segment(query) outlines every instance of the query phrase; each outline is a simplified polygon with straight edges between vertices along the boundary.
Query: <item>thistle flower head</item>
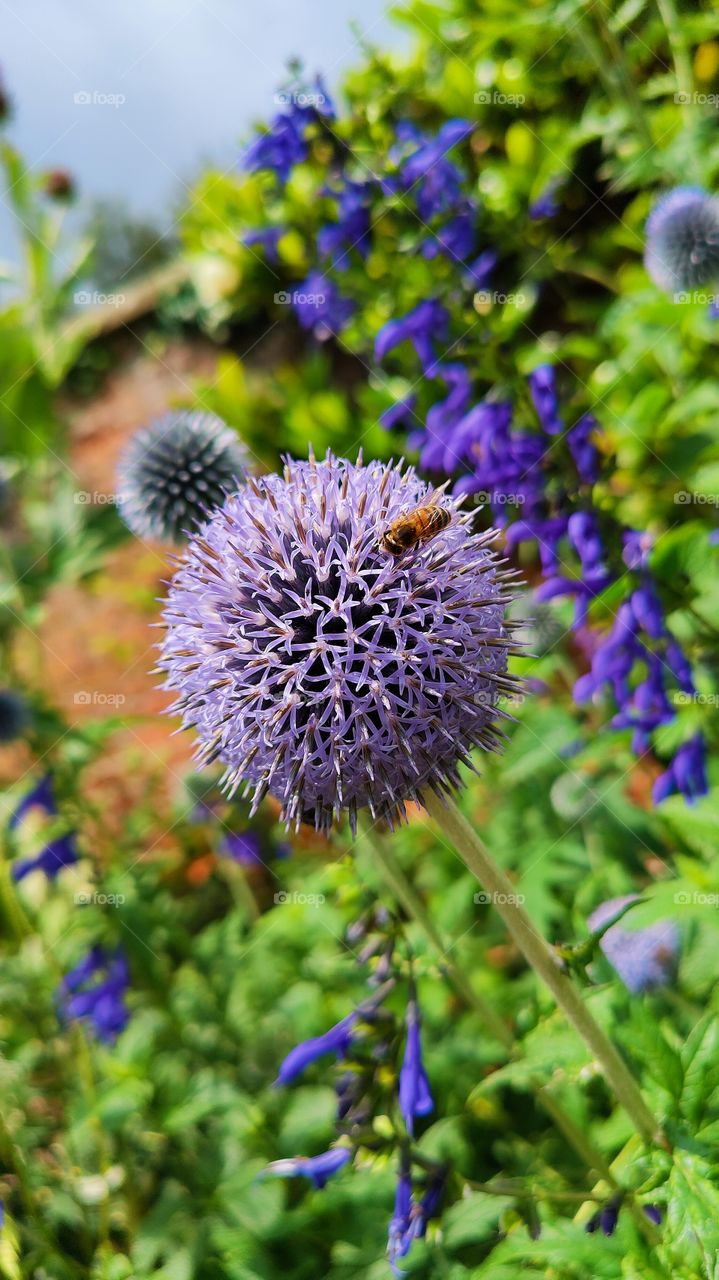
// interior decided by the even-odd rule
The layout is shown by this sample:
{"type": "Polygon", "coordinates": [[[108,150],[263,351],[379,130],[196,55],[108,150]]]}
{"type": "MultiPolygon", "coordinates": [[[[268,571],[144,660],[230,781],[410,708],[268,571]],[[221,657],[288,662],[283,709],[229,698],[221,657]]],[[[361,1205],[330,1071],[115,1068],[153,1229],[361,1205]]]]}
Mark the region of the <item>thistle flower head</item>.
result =
{"type": "Polygon", "coordinates": [[[228,489],[234,485],[248,463],[247,452],[232,429],[210,413],[181,411],[166,413],[135,434],[121,457],[118,471],[120,512],[126,524],[136,536],[171,540],[179,543],[187,531],[206,518],[211,510],[222,503],[228,489]]]}
{"type": "Polygon", "coordinates": [[[160,664],[179,696],[174,708],[199,735],[201,757],[225,763],[225,786],[232,792],[244,781],[256,807],[269,790],[281,800],[286,823],[309,822],[324,830],[346,809],[354,826],[359,806],[390,822],[428,787],[439,794],[459,782],[457,767],[472,747],[494,748],[499,741],[497,700],[516,685],[506,673],[512,641],[504,616],[506,578],[489,547],[494,533],[472,534],[454,502],[438,496],[453,516],[442,532],[393,558],[379,543],[390,522],[432,499],[432,492],[411,469],[377,463],[355,465],[328,455],[325,461],[289,462],[283,475],[250,480],[218,510],[190,546],[171,585],[164,615],[167,631],[160,664]]]}
{"type": "Polygon", "coordinates": [[[653,282],[660,288],[668,292],[691,290],[710,284],[719,279],[719,201],[699,188],[677,187],[658,201],[646,224],[645,267],[653,282]]]}

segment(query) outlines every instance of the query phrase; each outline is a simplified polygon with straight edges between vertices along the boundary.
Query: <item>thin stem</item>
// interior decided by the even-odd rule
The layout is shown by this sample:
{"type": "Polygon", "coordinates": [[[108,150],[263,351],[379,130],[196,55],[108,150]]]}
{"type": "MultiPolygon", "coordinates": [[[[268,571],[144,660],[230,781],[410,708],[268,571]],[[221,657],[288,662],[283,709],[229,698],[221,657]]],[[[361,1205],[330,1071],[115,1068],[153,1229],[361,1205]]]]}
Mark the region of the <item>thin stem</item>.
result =
{"type": "Polygon", "coordinates": [[[447,947],[417,891],[406,876],[394,853],[387,843],[376,837],[373,831],[367,830],[365,836],[372,849],[375,861],[379,867],[388,886],[409,917],[414,919],[438,954],[441,965],[469,1006],[475,1009],[495,1038],[509,1051],[513,1049],[514,1040],[510,1029],[470,983],[463,972],[450,957],[447,947]]]}
{"type": "Polygon", "coordinates": [[[688,99],[689,103],[694,104],[693,91],[693,77],[692,66],[689,51],[678,12],[673,0],[657,0],[657,6],[665,26],[675,68],[677,88],[680,94],[688,99]]]}
{"type": "Polygon", "coordinates": [[[496,863],[483,843],[451,798],[441,801],[429,791],[423,799],[428,812],[452,841],[458,854],[491,897],[496,908],[502,916],[510,934],[530,965],[542,979],[565,1014],[603,1069],[606,1079],[646,1143],[667,1146],[667,1141],[622,1057],[595,1020],[572,984],[558,966],[557,959],[546,941],[536,930],[530,918],[516,900],[515,887],[496,863]]]}
{"type": "MultiPolygon", "coordinates": [[[[392,893],[410,918],[414,919],[438,954],[442,966],[458,992],[477,1013],[504,1048],[510,1058],[520,1056],[521,1050],[507,1025],[468,981],[462,969],[449,958],[447,946],[420,896],[408,878],[388,843],[378,838],[373,828],[366,828],[363,834],[373,853],[374,859],[392,893]]],[[[607,1161],[565,1111],[546,1085],[536,1077],[530,1077],[530,1086],[538,1101],[567,1142],[576,1152],[589,1169],[595,1170],[609,1187],[616,1191],[621,1189],[607,1161]]]]}

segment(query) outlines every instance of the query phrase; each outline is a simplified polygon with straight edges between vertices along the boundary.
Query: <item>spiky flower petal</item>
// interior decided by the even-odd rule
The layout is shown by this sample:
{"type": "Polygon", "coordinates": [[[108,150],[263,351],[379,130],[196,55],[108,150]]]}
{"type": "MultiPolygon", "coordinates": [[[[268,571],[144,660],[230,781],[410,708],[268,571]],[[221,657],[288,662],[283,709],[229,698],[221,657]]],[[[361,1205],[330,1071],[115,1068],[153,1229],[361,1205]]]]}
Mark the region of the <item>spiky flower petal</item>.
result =
{"type": "Polygon", "coordinates": [[[217,417],[207,412],[167,412],[134,435],[121,458],[118,471],[120,515],[136,536],[179,541],[224,500],[227,492],[241,477],[248,462],[247,452],[233,430],[217,417]]]}
{"type": "Polygon", "coordinates": [[[646,228],[645,264],[648,273],[657,286],[669,293],[696,289],[719,281],[719,201],[699,188],[678,187],[659,200],[649,217],[646,228]]]}
{"type": "Polygon", "coordinates": [[[394,558],[382,549],[379,538],[394,519],[429,501],[433,493],[411,469],[375,462],[366,467],[329,457],[286,465],[284,476],[251,480],[215,514],[189,548],[171,585],[164,617],[168,628],[160,664],[167,672],[166,686],[180,693],[174,708],[199,734],[201,755],[207,762],[219,758],[226,766],[225,785],[232,791],[245,781],[256,806],[268,790],[280,798],[286,823],[309,822],[324,830],[346,809],[354,826],[358,806],[391,821],[428,787],[439,794],[459,783],[457,768],[476,744],[490,750],[498,744],[499,697],[517,690],[506,668],[513,641],[504,618],[506,579],[490,547],[495,533],[472,534],[455,501],[440,497],[453,516],[442,533],[394,558]]]}

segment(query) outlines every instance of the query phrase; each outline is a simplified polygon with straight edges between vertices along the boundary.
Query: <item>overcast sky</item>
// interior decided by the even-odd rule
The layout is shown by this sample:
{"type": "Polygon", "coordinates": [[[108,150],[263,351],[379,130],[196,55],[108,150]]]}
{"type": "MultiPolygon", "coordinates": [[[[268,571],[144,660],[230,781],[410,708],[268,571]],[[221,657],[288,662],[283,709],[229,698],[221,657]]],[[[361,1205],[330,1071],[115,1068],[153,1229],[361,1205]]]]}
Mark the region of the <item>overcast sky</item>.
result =
{"type": "MultiPolygon", "coordinates": [[[[285,76],[288,58],[301,56],[309,74],[322,69],[332,89],[345,69],[362,58],[350,22],[357,21],[360,37],[371,43],[399,45],[403,33],[383,16],[388,0],[122,0],[121,4],[84,0],[1,0],[0,66],[15,107],[9,135],[33,168],[70,168],[84,196],[121,197],[135,210],[159,218],[197,172],[203,158],[230,167],[250,120],[266,118],[276,109],[272,95],[285,76]]],[[[0,258],[11,256],[10,225],[6,210],[0,208],[0,258]]]]}

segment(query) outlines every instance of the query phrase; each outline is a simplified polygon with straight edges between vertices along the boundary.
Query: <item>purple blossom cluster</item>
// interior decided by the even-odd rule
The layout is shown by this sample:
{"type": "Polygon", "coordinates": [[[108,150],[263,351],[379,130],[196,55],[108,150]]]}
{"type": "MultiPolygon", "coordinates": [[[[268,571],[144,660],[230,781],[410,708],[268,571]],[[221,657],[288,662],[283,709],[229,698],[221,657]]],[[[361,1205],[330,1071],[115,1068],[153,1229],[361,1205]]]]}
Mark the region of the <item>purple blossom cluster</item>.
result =
{"type": "Polygon", "coordinates": [[[321,79],[317,77],[313,91],[305,93],[293,92],[283,95],[287,100],[273,118],[265,132],[258,135],[245,151],[241,161],[242,167],[250,172],[267,171],[274,173],[281,186],[286,183],[294,167],[307,159],[309,152],[309,135],[320,124],[334,120],[335,115],[334,106],[321,79]]]}
{"type": "Polygon", "coordinates": [[[125,954],[119,949],[110,954],[96,945],[73,970],[65,976],[57,992],[58,1004],[62,1017],[68,1020],[82,1019],[89,1024],[98,1040],[111,1045],[127,1024],[130,1016],[125,1004],[125,997],[129,982],[129,970],[125,954]]]}

